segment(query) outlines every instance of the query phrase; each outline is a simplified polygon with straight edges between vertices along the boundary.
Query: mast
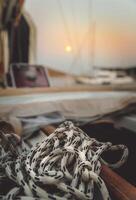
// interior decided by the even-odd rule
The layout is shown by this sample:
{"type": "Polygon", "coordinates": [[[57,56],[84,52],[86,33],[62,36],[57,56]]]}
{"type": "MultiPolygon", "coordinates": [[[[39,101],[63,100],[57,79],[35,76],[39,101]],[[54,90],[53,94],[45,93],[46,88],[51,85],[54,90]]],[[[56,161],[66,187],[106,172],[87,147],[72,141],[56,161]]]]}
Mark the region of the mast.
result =
{"type": "Polygon", "coordinates": [[[88,58],[89,62],[88,62],[90,69],[90,75],[94,75],[95,58],[95,53],[96,37],[96,23],[94,19],[94,15],[93,10],[94,12],[94,7],[93,0],[90,0],[90,11],[91,15],[89,15],[89,20],[91,17],[90,23],[90,27],[88,39],[89,40],[88,45],[88,58]]]}
{"type": "Polygon", "coordinates": [[[96,23],[94,20],[92,27],[92,49],[91,53],[92,65],[92,72],[94,76],[95,70],[95,53],[96,39],[96,23]]]}

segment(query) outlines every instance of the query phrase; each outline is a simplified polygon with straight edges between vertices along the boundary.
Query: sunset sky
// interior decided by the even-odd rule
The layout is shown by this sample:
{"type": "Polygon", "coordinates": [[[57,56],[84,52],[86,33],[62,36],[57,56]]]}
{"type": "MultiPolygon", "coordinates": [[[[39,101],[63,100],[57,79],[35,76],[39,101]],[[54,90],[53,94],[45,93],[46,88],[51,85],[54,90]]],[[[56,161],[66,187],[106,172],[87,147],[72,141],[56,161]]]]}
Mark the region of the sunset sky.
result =
{"type": "Polygon", "coordinates": [[[32,16],[37,28],[37,34],[38,38],[37,43],[37,59],[38,63],[74,73],[90,73],[91,71],[92,65],[99,66],[121,66],[136,65],[136,0],[27,0],[25,5],[26,9],[32,16]]]}

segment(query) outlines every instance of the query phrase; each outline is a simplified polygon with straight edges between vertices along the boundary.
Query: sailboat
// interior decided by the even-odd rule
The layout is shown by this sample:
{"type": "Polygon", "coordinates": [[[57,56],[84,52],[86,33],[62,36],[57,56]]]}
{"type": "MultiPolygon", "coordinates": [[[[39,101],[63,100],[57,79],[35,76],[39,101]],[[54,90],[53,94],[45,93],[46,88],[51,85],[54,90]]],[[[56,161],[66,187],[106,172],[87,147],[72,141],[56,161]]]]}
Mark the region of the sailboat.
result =
{"type": "MultiPolygon", "coordinates": [[[[102,93],[104,97],[98,96],[101,94],[96,94],[95,98],[90,98],[93,92],[96,88],[91,90],[90,86],[85,88],[67,88],[63,87],[63,89],[58,88],[26,89],[9,89],[1,90],[0,95],[1,93],[0,105],[1,115],[6,113],[10,120],[11,115],[22,118],[24,123],[30,117],[29,121],[34,120],[38,115],[38,111],[42,115],[44,111],[49,112],[53,112],[56,108],[65,114],[65,117],[77,118],[79,124],[82,116],[82,120],[88,117],[92,119],[92,123],[86,125],[82,124],[82,129],[87,132],[88,135],[96,137],[96,136],[101,140],[103,139],[118,143],[120,141],[129,146],[131,152],[135,152],[135,134],[130,131],[119,130],[114,127],[114,122],[107,119],[110,114],[114,118],[124,114],[124,109],[125,107],[128,114],[134,109],[135,98],[134,94],[128,96],[128,93],[121,96],[111,94],[102,93]],[[5,98],[6,95],[11,96],[10,103],[8,98],[5,98]],[[131,102],[132,107],[127,105],[131,102]],[[87,112],[88,116],[85,116],[87,112]]],[[[1,40],[0,48],[1,52],[1,67],[2,75],[8,72],[9,67],[12,62],[19,63],[31,63],[33,57],[31,57],[34,43],[31,43],[35,35],[34,31],[35,29],[32,20],[24,13],[22,8],[24,1],[6,1],[6,6],[2,3],[6,0],[1,1],[1,15],[4,20],[1,24],[1,30],[0,34],[1,40]],[[7,14],[5,24],[5,13],[7,14]],[[7,12],[4,12],[6,8],[7,12]],[[18,8],[16,13],[16,8],[18,8]]],[[[103,168],[103,177],[110,191],[116,200],[128,200],[126,199],[135,200],[136,198],[136,189],[132,184],[136,184],[133,174],[135,171],[135,167],[133,168],[135,156],[132,154],[129,161],[124,168],[119,171],[120,176],[116,173],[107,168],[103,168]],[[123,178],[127,178],[129,182],[128,182],[123,178]]],[[[52,70],[51,74],[55,76],[66,76],[63,73],[52,70]]],[[[31,80],[35,78],[35,72],[31,70],[27,75],[31,80]]],[[[16,170],[19,175],[18,179],[22,176],[16,168],[16,170]]],[[[20,183],[24,186],[24,182],[20,183]]],[[[32,186],[34,190],[36,186],[32,186]]],[[[103,91],[100,88],[99,91],[103,91]]],[[[57,139],[55,144],[57,145],[57,139]]],[[[62,137],[60,133],[60,138],[62,137]]]]}

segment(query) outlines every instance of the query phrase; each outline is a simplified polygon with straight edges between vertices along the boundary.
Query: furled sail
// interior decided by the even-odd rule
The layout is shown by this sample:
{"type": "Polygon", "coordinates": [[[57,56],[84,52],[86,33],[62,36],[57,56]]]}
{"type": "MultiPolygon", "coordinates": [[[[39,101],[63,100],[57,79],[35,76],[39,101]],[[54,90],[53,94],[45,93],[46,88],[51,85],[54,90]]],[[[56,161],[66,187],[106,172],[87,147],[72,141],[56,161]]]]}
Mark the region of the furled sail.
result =
{"type": "Polygon", "coordinates": [[[36,30],[33,22],[31,18],[28,14],[24,9],[23,5],[25,1],[23,0],[0,0],[0,73],[3,78],[3,74],[7,73],[9,69],[10,64],[15,63],[34,63],[36,57],[35,53],[36,47],[36,30]]]}

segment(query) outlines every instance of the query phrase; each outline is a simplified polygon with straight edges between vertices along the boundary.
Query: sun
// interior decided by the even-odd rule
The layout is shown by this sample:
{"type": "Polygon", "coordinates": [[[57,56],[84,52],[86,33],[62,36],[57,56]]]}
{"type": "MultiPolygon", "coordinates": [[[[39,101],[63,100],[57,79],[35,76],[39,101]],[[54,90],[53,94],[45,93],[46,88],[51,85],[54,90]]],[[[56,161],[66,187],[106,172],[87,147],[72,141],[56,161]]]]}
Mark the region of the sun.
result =
{"type": "Polygon", "coordinates": [[[65,47],[65,52],[69,53],[72,52],[72,46],[68,45],[66,46],[65,47]]]}

